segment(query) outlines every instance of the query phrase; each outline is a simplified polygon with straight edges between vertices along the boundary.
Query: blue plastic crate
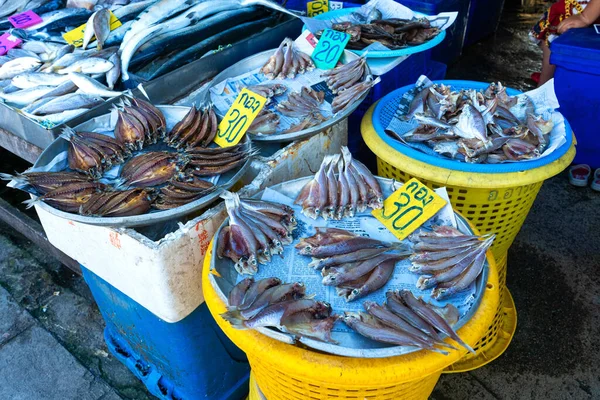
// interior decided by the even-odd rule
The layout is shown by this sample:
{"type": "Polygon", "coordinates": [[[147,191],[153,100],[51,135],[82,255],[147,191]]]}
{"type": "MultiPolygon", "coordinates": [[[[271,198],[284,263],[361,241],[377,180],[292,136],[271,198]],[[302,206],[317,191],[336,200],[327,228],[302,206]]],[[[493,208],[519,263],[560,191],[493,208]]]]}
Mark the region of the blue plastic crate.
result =
{"type": "Polygon", "coordinates": [[[375,156],[366,145],[363,140],[360,131],[360,125],[363,117],[369,108],[380,99],[397,88],[413,83],[422,75],[429,71],[431,60],[431,50],[418,53],[411,55],[392,70],[381,76],[381,82],[374,86],[365,99],[348,118],[348,147],[355,156],[369,167],[375,167],[376,163],[375,156]]]}
{"type": "Polygon", "coordinates": [[[237,400],[244,398],[248,391],[249,373],[250,369],[245,354],[240,350],[222,333],[204,303],[184,319],[176,323],[168,323],[163,321],[102,279],[82,266],[83,276],[90,288],[106,323],[105,340],[111,353],[128,367],[146,386],[153,395],[164,400],[194,400],[198,399],[237,400]]]}
{"type": "MultiPolygon", "coordinates": [[[[290,10],[300,11],[307,12],[307,3],[314,0],[289,0],[285,3],[285,7],[290,10]]],[[[364,3],[359,0],[352,2],[345,2],[332,0],[339,6],[339,3],[343,3],[341,8],[352,8],[359,7],[364,4],[364,3]]],[[[285,0],[276,0],[278,3],[283,4],[285,0]]]]}
{"type": "Polygon", "coordinates": [[[435,15],[444,12],[457,11],[458,15],[456,20],[452,26],[446,30],[446,39],[432,50],[432,59],[443,63],[448,64],[455,60],[461,55],[465,36],[469,12],[470,0],[401,0],[400,3],[414,11],[420,12],[429,15],[435,15]]]}
{"type": "Polygon", "coordinates": [[[496,32],[501,16],[504,4],[504,0],[471,0],[467,26],[465,35],[464,46],[470,45],[496,32]]]}
{"type": "Polygon", "coordinates": [[[556,65],[555,80],[555,91],[560,104],[560,111],[570,122],[577,139],[577,152],[573,163],[587,163],[593,168],[600,168],[600,35],[595,32],[594,28],[571,29],[551,43],[551,63],[556,65]]]}

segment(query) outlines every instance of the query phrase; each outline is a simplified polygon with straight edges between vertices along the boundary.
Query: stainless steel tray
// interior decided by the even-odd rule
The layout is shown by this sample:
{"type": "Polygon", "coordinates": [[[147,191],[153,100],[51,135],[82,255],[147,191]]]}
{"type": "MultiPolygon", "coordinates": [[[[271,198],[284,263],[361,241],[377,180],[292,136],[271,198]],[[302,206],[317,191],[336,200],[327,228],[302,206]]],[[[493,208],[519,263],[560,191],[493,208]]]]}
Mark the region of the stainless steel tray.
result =
{"type": "MultiPolygon", "coordinates": [[[[258,135],[251,135],[253,141],[277,142],[289,142],[307,138],[319,133],[323,131],[349,116],[360,104],[364,100],[368,94],[367,92],[344,110],[336,114],[331,118],[324,122],[316,126],[301,131],[288,134],[258,135]]],[[[244,74],[261,67],[267,62],[269,58],[276,50],[275,48],[248,57],[240,61],[223,71],[214,78],[209,86],[197,97],[202,101],[207,101],[210,97],[210,88],[228,79],[244,74]]],[[[346,50],[340,59],[343,64],[347,63],[358,58],[356,54],[346,50]]],[[[367,65],[367,72],[371,73],[367,65]]]]}
{"type": "MultiPolygon", "coordinates": [[[[310,348],[328,353],[343,356],[365,358],[379,358],[395,356],[411,353],[420,350],[413,347],[388,345],[372,341],[352,331],[344,332],[333,331],[332,336],[339,344],[330,344],[307,338],[301,338],[297,340],[310,348]]],[[[231,260],[226,258],[219,259],[213,251],[210,265],[211,271],[215,271],[220,278],[211,273],[209,277],[211,283],[222,300],[227,304],[227,295],[236,282],[239,276],[235,269],[231,260]]],[[[487,261],[483,271],[474,283],[474,296],[468,296],[465,303],[461,308],[462,311],[458,323],[454,325],[454,329],[458,329],[465,325],[472,317],[478,308],[487,283],[489,265],[487,261]]],[[[313,177],[305,177],[276,185],[270,188],[275,191],[294,199],[302,187],[313,177]]],[[[273,328],[260,328],[256,330],[271,338],[293,345],[296,341],[293,335],[285,333],[273,328]]],[[[386,198],[396,189],[393,180],[377,177],[386,198]]],[[[467,221],[456,213],[458,229],[465,233],[472,233],[467,221]]],[[[382,302],[390,282],[376,292],[381,298],[378,303],[382,302]]],[[[420,291],[413,284],[410,290],[418,296],[426,295],[431,291],[420,291]]],[[[285,247],[286,252],[295,251],[294,246],[299,239],[295,237],[293,243],[285,247]]],[[[220,230],[228,223],[229,219],[226,219],[214,236],[216,242],[218,239],[220,230]]],[[[370,212],[366,211],[354,218],[370,216],[370,212]]],[[[263,191],[254,196],[261,199],[263,191]]],[[[362,304],[362,300],[356,300],[353,304],[362,304]]],[[[339,313],[344,310],[334,308],[334,312],[339,313]]],[[[218,248],[218,243],[214,243],[212,248],[218,248]]],[[[396,267],[395,274],[399,274],[399,267],[396,267]]],[[[314,275],[319,275],[318,271],[314,271],[314,275]]],[[[444,301],[437,304],[444,304],[449,301],[444,301]]],[[[324,300],[317,296],[316,300],[324,300]]],[[[339,321],[335,324],[344,324],[339,321]]],[[[284,280],[285,276],[279,276],[284,280]]]]}
{"type": "MultiPolygon", "coordinates": [[[[117,227],[134,227],[154,224],[182,217],[208,205],[217,199],[222,191],[228,189],[236,183],[242,176],[251,163],[250,158],[241,167],[220,175],[216,184],[221,188],[197,200],[183,206],[163,211],[153,211],[142,215],[123,217],[92,217],[69,213],[59,210],[43,202],[37,202],[38,206],[52,214],[62,218],[91,225],[117,227]]],[[[68,150],[68,142],[62,138],[56,138],[42,153],[34,165],[34,168],[44,170],[60,154],[68,150]]],[[[167,128],[170,129],[183,118],[190,108],[181,106],[158,106],[165,116],[167,123],[167,128]]],[[[90,120],[75,127],[74,130],[89,131],[96,129],[110,130],[110,113],[90,120]]],[[[247,137],[243,139],[246,146],[251,147],[251,141],[247,137]]]]}

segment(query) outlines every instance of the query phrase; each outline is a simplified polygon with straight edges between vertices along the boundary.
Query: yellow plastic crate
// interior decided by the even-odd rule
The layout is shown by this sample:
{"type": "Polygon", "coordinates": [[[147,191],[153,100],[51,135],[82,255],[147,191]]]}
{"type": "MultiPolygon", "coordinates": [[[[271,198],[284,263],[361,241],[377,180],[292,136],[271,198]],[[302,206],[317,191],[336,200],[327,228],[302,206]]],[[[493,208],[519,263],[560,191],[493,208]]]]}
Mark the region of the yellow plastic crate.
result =
{"type": "Polygon", "coordinates": [[[561,158],[545,166],[520,172],[486,174],[482,173],[467,173],[430,165],[407,156],[397,151],[382,140],[374,129],[371,120],[376,104],[371,107],[362,120],[361,131],[364,141],[377,157],[378,174],[383,177],[395,179],[404,182],[414,177],[431,188],[446,187],[453,208],[464,216],[482,233],[495,233],[496,237],[491,250],[497,260],[502,307],[498,309],[493,322],[483,340],[475,348],[482,353],[475,357],[467,354],[464,367],[460,364],[452,366],[458,370],[471,370],[486,364],[501,355],[508,346],[516,327],[516,311],[511,297],[506,288],[507,265],[506,261],[508,250],[522,226],[544,181],[567,168],[575,156],[574,143],[561,158]],[[497,345],[493,342],[502,336],[503,340],[497,345]],[[475,361],[482,362],[479,366],[475,361]]]}
{"type": "MultiPolygon", "coordinates": [[[[443,370],[463,357],[466,351],[462,349],[451,351],[447,356],[437,353],[422,351],[402,356],[374,359],[355,358],[336,356],[280,342],[265,336],[253,330],[237,330],[219,316],[227,310],[224,302],[219,298],[208,278],[213,245],[212,240],[204,261],[203,279],[203,291],[206,303],[217,323],[227,336],[247,354],[256,382],[267,399],[279,400],[290,399],[298,400],[315,399],[375,399],[379,400],[414,399],[428,399],[443,370]]],[[[498,272],[492,254],[488,251],[488,258],[490,266],[487,286],[479,307],[472,319],[457,332],[466,343],[473,345],[484,336],[496,313],[499,303],[498,272]]]]}

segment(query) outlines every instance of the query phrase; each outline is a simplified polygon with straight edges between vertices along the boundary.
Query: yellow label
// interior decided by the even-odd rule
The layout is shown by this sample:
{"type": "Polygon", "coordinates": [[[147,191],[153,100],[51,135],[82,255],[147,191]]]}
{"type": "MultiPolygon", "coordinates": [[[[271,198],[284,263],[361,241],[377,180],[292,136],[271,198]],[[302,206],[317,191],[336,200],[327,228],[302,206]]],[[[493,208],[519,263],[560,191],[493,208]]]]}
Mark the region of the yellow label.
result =
{"type": "Polygon", "coordinates": [[[236,99],[219,125],[217,133],[214,142],[223,147],[229,147],[238,144],[256,117],[260,112],[266,103],[267,99],[244,88],[239,94],[236,99]]]}
{"type": "Polygon", "coordinates": [[[315,0],[317,1],[312,1],[307,3],[307,14],[310,18],[315,16],[329,11],[329,5],[328,0],[315,0]]]}
{"type": "Polygon", "coordinates": [[[389,196],[384,202],[383,209],[373,210],[372,214],[381,222],[400,240],[404,239],[432,217],[446,205],[446,201],[418,180],[413,178],[400,188],[389,196]]]}
{"type": "MultiPolygon", "coordinates": [[[[76,47],[80,47],[83,45],[83,41],[85,29],[87,24],[83,24],[77,28],[63,34],[63,38],[70,44],[74,45],[76,47]]],[[[110,15],[110,32],[117,28],[121,26],[122,24],[115,15],[114,15],[111,10],[110,15]]]]}

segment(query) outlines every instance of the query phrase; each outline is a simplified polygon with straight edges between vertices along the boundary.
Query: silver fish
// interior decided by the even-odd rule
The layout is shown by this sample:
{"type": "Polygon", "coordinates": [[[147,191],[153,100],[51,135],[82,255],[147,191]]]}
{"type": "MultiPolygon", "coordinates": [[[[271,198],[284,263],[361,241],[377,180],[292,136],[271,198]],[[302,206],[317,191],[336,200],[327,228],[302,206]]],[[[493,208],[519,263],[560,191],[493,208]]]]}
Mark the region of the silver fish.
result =
{"type": "Polygon", "coordinates": [[[83,94],[75,93],[73,94],[69,94],[56,98],[49,102],[37,108],[33,114],[39,115],[54,114],[75,109],[90,109],[104,102],[104,98],[83,94]]]}
{"type": "Polygon", "coordinates": [[[49,93],[56,88],[52,86],[39,86],[34,88],[26,89],[11,93],[0,93],[0,97],[7,102],[14,104],[18,106],[24,106],[29,104],[49,93]]]}
{"type": "Polygon", "coordinates": [[[120,65],[120,59],[118,53],[114,53],[108,60],[114,64],[113,68],[106,73],[106,79],[109,89],[112,90],[120,77],[121,73],[120,65]]]}
{"type": "Polygon", "coordinates": [[[68,67],[56,71],[60,74],[67,74],[73,72],[77,72],[85,74],[103,74],[107,72],[114,67],[113,63],[107,60],[100,58],[96,57],[92,57],[79,60],[75,62],[68,67]]]}
{"type": "Polygon", "coordinates": [[[40,86],[57,86],[69,80],[68,76],[58,74],[46,73],[37,73],[26,73],[15,76],[12,80],[12,84],[17,87],[21,89],[26,89],[35,87],[40,86]]]}
{"type": "Polygon", "coordinates": [[[29,72],[37,69],[41,64],[40,60],[36,58],[32,57],[25,57],[12,60],[7,62],[0,67],[0,80],[7,79],[11,79],[16,76],[22,73],[29,72]]]}
{"type": "Polygon", "coordinates": [[[92,95],[97,95],[103,97],[114,97],[119,96],[123,93],[119,92],[110,90],[109,88],[95,80],[81,73],[77,72],[70,72],[69,77],[74,84],[85,93],[92,95]]]}
{"type": "Polygon", "coordinates": [[[89,110],[87,109],[77,109],[73,110],[64,111],[59,113],[46,115],[42,116],[38,116],[29,114],[24,114],[28,117],[32,119],[37,121],[49,123],[55,125],[59,125],[74,118],[79,115],[89,110]]]}

